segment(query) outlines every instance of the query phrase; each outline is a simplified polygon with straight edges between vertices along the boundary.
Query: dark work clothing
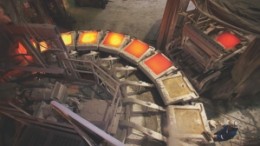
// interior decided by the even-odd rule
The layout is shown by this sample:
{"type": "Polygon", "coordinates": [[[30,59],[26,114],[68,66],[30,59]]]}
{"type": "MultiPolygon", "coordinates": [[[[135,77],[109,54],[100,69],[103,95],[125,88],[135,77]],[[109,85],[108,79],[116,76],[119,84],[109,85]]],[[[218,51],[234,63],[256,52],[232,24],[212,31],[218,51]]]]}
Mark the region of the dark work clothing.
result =
{"type": "Polygon", "coordinates": [[[237,134],[238,128],[234,128],[227,125],[223,126],[223,128],[214,134],[217,136],[214,140],[217,141],[225,141],[231,139],[237,134]]]}

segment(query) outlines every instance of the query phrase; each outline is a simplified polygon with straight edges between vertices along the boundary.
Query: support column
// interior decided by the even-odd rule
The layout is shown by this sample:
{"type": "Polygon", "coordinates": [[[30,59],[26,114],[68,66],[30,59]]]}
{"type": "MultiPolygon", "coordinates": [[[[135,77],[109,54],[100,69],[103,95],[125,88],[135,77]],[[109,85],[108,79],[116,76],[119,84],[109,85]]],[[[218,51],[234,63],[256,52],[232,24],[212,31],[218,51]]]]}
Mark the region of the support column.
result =
{"type": "Polygon", "coordinates": [[[166,6],[165,9],[158,36],[157,41],[156,47],[164,52],[165,48],[165,47],[170,41],[174,39],[174,34],[179,17],[179,13],[186,11],[188,4],[190,0],[167,0],[166,6]]]}

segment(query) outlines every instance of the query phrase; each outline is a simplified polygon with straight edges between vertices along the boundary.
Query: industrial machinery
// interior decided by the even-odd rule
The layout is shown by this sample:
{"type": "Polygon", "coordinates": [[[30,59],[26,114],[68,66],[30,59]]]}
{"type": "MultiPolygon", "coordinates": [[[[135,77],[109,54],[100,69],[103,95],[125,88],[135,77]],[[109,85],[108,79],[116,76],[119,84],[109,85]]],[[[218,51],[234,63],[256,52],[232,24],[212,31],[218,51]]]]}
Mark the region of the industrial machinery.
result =
{"type": "Polygon", "coordinates": [[[255,39],[255,36],[249,32],[238,30],[232,27],[217,21],[213,19],[209,16],[203,14],[197,10],[192,11],[187,13],[187,19],[183,28],[182,35],[179,43],[175,40],[170,46],[167,50],[171,55],[173,60],[182,68],[188,77],[198,90],[202,90],[206,88],[206,85],[215,80],[226,70],[232,68],[235,62],[238,58],[244,51],[252,46],[255,39]]]}
{"type": "MultiPolygon", "coordinates": [[[[210,130],[204,105],[196,100],[200,97],[197,91],[202,92],[209,83],[219,78],[221,74],[231,68],[238,56],[253,45],[255,37],[248,32],[240,30],[217,21],[195,10],[187,13],[181,36],[168,45],[165,53],[136,38],[117,32],[98,30],[83,30],[60,33],[56,27],[52,25],[27,24],[23,25],[10,25],[3,28],[5,33],[12,35],[9,51],[6,55],[8,59],[3,59],[0,65],[0,85],[13,88],[12,92],[7,91],[6,97],[10,99],[0,103],[0,116],[10,124],[11,130],[4,128],[4,145],[13,145],[17,146],[38,145],[46,146],[53,145],[58,146],[113,145],[120,146],[127,145],[131,146],[150,145],[162,146],[183,145],[205,145],[213,143],[212,137],[205,137],[203,133],[210,130]],[[14,128],[14,132],[8,133],[14,128]]],[[[52,14],[57,14],[56,9],[58,0],[48,5],[52,14]]],[[[90,0],[84,2],[95,2],[90,0]]]]}
{"type": "MultiPolygon", "coordinates": [[[[15,53],[12,57],[16,63],[11,68],[18,71],[20,74],[12,74],[10,69],[1,79],[3,84],[24,77],[25,70],[28,77],[33,77],[31,83],[27,80],[21,81],[22,87],[18,88],[16,96],[18,96],[19,102],[28,106],[20,108],[23,112],[30,112],[23,119],[29,116],[33,116],[38,119],[47,119],[47,121],[68,122],[85,142],[91,145],[95,144],[105,143],[109,145],[141,145],[144,143],[148,143],[156,145],[171,145],[178,138],[178,142],[185,143],[186,136],[189,135],[191,141],[202,143],[208,143],[212,142],[204,138],[201,130],[209,130],[206,115],[202,104],[189,102],[199,97],[199,96],[188,79],[184,75],[167,56],[140,40],[124,34],[107,31],[87,30],[66,32],[59,35],[58,31],[54,26],[48,25],[31,25],[30,30],[35,33],[26,34],[27,30],[22,26],[13,26],[7,27],[7,30],[18,36],[13,47],[15,53]],[[185,117],[191,118],[186,124],[194,127],[190,130],[186,131],[181,135],[175,135],[173,129],[179,129],[178,123],[185,117]],[[199,130],[193,122],[194,120],[199,121],[199,130]],[[56,116],[57,114],[63,117],[63,120],[56,116]],[[190,117],[191,112],[197,115],[190,117]],[[55,111],[50,110],[51,106],[55,111]],[[176,122],[178,125],[171,125],[176,122]],[[82,132],[80,127],[84,127],[82,132]],[[35,108],[27,108],[31,106],[35,108]]],[[[2,108],[0,113],[19,122],[19,120],[13,116],[13,111],[8,108],[2,108]]],[[[23,137],[15,142],[24,141],[23,137]]],[[[49,127],[49,130],[55,130],[49,127]]]]}

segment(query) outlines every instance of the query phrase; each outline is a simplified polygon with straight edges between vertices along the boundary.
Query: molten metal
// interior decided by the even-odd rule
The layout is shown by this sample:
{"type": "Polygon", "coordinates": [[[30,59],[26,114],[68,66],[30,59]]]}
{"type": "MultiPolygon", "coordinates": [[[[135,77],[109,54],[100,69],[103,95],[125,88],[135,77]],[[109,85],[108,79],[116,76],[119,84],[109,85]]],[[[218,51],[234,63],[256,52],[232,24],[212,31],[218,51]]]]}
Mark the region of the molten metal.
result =
{"type": "Polygon", "coordinates": [[[122,34],[111,32],[109,32],[106,36],[104,41],[103,44],[103,45],[112,47],[119,48],[122,44],[125,36],[122,34]]]}
{"type": "Polygon", "coordinates": [[[233,49],[236,45],[240,43],[240,39],[235,35],[231,33],[227,32],[225,32],[221,34],[216,37],[216,41],[219,43],[223,46],[225,50],[229,50],[233,49]]]}
{"type": "Polygon", "coordinates": [[[139,58],[149,49],[149,45],[145,43],[135,39],[136,40],[134,40],[123,50],[129,53],[130,54],[131,54],[136,57],[139,58]]]}
{"type": "Polygon", "coordinates": [[[96,44],[98,41],[98,32],[96,31],[88,31],[81,33],[79,36],[78,44],[82,45],[85,44],[96,44]]]}
{"type": "Polygon", "coordinates": [[[72,45],[73,41],[72,40],[72,34],[70,33],[63,33],[62,32],[61,37],[63,41],[66,46],[72,45]]]}
{"type": "Polygon", "coordinates": [[[163,72],[164,71],[165,71],[173,65],[173,63],[167,58],[162,54],[160,53],[157,54],[151,57],[147,60],[144,63],[157,75],[163,72]]]}
{"type": "Polygon", "coordinates": [[[44,41],[43,41],[39,43],[40,48],[40,52],[44,52],[48,50],[48,46],[46,42],[44,41]]]}
{"type": "Polygon", "coordinates": [[[18,42],[18,47],[16,53],[21,55],[25,55],[23,56],[25,57],[27,61],[32,61],[33,60],[32,56],[28,55],[28,53],[26,49],[22,43],[18,42]]]}

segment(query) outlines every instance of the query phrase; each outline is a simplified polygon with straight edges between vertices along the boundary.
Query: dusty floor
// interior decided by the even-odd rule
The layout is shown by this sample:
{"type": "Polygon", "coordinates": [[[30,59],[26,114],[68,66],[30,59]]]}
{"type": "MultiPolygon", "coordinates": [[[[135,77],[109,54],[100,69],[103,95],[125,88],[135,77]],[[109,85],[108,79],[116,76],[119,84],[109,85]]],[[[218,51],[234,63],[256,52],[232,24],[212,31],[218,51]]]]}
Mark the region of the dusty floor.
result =
{"type": "Polygon", "coordinates": [[[157,34],[163,14],[166,2],[166,0],[110,0],[107,5],[105,9],[85,7],[76,7],[72,0],[63,0],[68,3],[66,5],[69,12],[76,20],[76,24],[75,29],[83,30],[90,29],[95,29],[110,30],[116,32],[120,32],[137,38],[145,41],[149,43],[156,40],[157,34]]]}
{"type": "Polygon", "coordinates": [[[207,98],[201,98],[201,99],[204,104],[208,119],[212,119],[216,121],[218,121],[224,124],[229,120],[236,120],[239,124],[238,128],[239,128],[238,134],[231,140],[224,142],[216,142],[216,146],[259,146],[260,140],[260,100],[258,99],[253,99],[249,97],[248,99],[239,99],[231,101],[219,100],[210,100],[207,98]]]}

